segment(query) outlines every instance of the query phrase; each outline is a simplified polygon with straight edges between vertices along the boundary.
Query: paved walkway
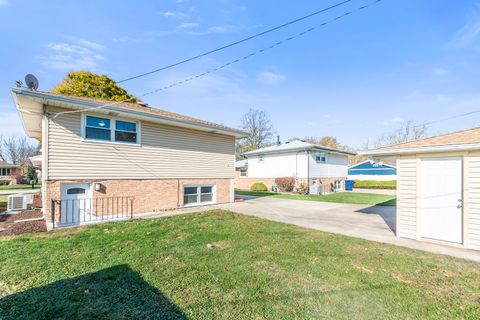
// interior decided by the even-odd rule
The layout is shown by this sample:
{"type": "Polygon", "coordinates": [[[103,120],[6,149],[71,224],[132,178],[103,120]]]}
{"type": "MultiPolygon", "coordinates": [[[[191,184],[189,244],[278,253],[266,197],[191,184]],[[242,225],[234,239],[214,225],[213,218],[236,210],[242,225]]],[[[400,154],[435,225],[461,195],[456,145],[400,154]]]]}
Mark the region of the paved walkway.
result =
{"type": "Polygon", "coordinates": [[[31,194],[40,193],[41,191],[41,190],[37,188],[38,189],[14,189],[4,190],[0,190],[0,195],[4,195],[19,194],[31,194]]]}
{"type": "Polygon", "coordinates": [[[408,239],[395,237],[395,207],[387,206],[374,206],[295,200],[261,197],[241,196],[246,201],[226,204],[215,206],[225,209],[245,214],[304,227],[391,244],[404,247],[432,252],[480,262],[480,252],[408,239]]]}

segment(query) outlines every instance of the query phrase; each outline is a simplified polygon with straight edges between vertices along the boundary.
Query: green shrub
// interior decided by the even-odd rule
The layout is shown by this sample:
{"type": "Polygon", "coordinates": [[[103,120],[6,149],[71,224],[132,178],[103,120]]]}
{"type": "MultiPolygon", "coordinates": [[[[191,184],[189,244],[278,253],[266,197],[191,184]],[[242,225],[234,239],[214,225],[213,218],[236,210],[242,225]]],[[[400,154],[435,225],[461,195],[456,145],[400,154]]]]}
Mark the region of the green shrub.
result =
{"type": "Polygon", "coordinates": [[[396,189],[396,182],[395,180],[391,181],[383,181],[363,180],[354,180],[354,188],[376,189],[396,189]]]}
{"type": "Polygon", "coordinates": [[[256,183],[255,183],[250,187],[251,191],[266,191],[268,190],[267,186],[263,183],[262,182],[258,182],[256,183]]]}
{"type": "Polygon", "coordinates": [[[0,186],[5,185],[9,185],[10,181],[11,180],[6,180],[2,179],[1,181],[0,179],[0,186]]]}

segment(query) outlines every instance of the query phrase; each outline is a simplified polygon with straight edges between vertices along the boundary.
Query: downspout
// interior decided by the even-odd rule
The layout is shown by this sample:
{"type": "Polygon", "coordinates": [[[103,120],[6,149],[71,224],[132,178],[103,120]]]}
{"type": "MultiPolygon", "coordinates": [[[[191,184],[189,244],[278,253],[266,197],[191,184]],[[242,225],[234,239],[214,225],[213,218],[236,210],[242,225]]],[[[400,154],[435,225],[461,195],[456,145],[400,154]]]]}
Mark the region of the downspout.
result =
{"type": "Polygon", "coordinates": [[[310,185],[310,152],[311,151],[307,150],[307,186],[309,189],[310,185]]]}
{"type": "MultiPolygon", "coordinates": [[[[49,119],[47,113],[47,109],[46,105],[43,105],[42,124],[41,148],[42,152],[42,184],[41,188],[42,202],[42,209],[44,217],[46,213],[47,208],[49,208],[50,204],[49,199],[47,199],[47,183],[49,174],[48,166],[49,168],[48,159],[48,154],[49,132],[49,119]]],[[[50,211],[53,209],[50,207],[50,211]]],[[[54,221],[51,222],[54,224],[54,221]]]]}

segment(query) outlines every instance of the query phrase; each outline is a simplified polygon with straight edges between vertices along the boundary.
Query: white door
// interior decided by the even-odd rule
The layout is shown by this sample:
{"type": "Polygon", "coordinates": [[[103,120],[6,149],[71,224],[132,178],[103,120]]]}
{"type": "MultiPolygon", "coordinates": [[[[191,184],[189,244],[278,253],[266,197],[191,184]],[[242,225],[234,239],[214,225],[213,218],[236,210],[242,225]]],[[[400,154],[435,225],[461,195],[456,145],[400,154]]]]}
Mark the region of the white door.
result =
{"type": "Polygon", "coordinates": [[[449,158],[434,158],[421,160],[421,178],[420,182],[421,188],[420,213],[420,237],[457,243],[462,243],[462,158],[449,158]]]}
{"type": "Polygon", "coordinates": [[[91,219],[90,212],[91,214],[91,189],[90,184],[63,184],[61,190],[61,215],[60,224],[78,224],[90,221],[91,219]]]}

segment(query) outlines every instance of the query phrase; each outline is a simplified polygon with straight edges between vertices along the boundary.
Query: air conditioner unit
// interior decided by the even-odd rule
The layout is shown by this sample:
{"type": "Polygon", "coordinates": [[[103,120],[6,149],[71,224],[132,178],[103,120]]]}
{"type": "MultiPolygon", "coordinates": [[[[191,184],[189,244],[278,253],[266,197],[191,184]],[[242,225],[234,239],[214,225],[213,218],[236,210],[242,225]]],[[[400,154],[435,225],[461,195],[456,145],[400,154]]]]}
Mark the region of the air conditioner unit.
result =
{"type": "MultiPolygon", "coordinates": [[[[14,195],[9,195],[8,198],[7,210],[10,211],[26,210],[27,209],[28,201],[29,200],[27,196],[22,194],[16,194],[14,195]]],[[[32,196],[32,200],[33,202],[33,198],[32,196]]]]}

